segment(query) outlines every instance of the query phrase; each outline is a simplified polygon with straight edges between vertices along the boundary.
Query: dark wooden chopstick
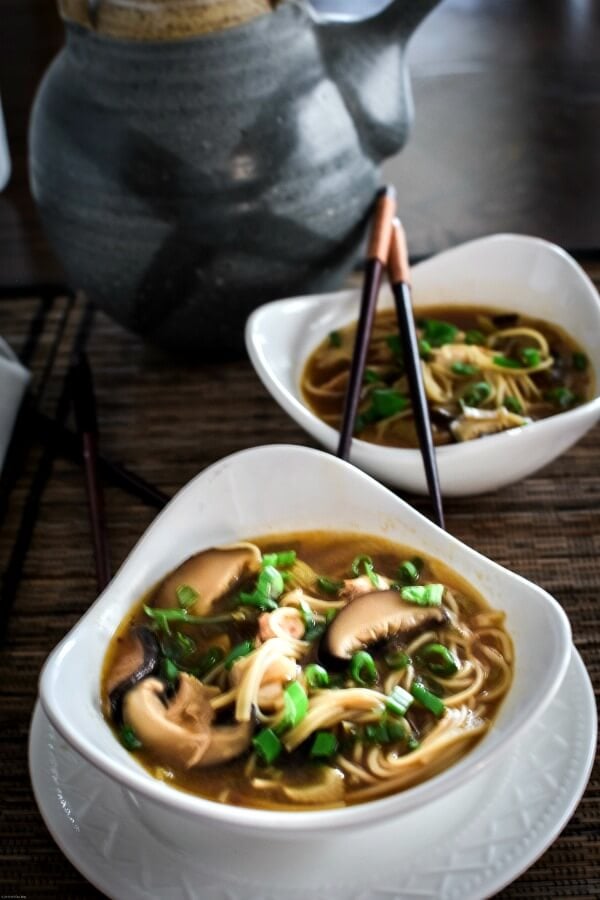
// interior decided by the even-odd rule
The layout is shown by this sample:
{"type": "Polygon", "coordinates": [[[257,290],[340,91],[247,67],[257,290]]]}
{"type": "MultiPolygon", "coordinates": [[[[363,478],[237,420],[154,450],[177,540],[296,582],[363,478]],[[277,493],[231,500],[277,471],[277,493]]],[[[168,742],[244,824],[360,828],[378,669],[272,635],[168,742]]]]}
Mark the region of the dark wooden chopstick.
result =
{"type": "Polygon", "coordinates": [[[98,475],[98,433],[95,395],[91,369],[86,355],[83,351],[76,360],[71,364],[68,375],[69,388],[73,407],[77,431],[81,442],[89,516],[93,542],[98,593],[102,591],[109,582],[111,577],[110,554],[104,510],[104,501],[102,485],[98,475]]]}
{"type": "Polygon", "coordinates": [[[388,264],[388,274],[394,296],[405,367],[409,386],[413,411],[428,487],[437,523],[441,528],[445,528],[441,493],[428,406],[412,309],[411,292],[411,279],[405,232],[399,220],[394,218],[388,264]]]}
{"type": "Polygon", "coordinates": [[[367,254],[356,335],[341,425],[337,456],[343,459],[348,459],[362,386],[362,382],[375,310],[383,272],[387,262],[392,230],[392,223],[396,207],[396,194],[393,186],[386,186],[379,191],[377,196],[371,234],[367,254]]]}

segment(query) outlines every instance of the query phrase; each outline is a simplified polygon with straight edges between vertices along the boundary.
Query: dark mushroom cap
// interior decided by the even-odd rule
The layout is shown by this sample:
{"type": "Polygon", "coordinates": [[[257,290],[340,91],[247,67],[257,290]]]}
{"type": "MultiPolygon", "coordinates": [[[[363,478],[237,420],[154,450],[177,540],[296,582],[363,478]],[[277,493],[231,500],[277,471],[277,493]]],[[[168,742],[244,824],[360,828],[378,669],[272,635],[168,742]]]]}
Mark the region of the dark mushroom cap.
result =
{"type": "Polygon", "coordinates": [[[443,624],[448,620],[443,608],[433,606],[425,607],[405,602],[397,591],[389,590],[366,594],[350,603],[340,611],[330,624],[322,639],[322,646],[325,655],[339,659],[350,659],[357,650],[400,633],[407,634],[420,628],[435,624],[443,624]]]}
{"type": "Polygon", "coordinates": [[[122,704],[125,694],[141,680],[153,674],[158,667],[159,659],[159,645],[155,634],[148,628],[143,625],[134,629],[125,637],[121,650],[115,660],[107,679],[107,689],[113,720],[120,725],[122,721],[122,704]]]}

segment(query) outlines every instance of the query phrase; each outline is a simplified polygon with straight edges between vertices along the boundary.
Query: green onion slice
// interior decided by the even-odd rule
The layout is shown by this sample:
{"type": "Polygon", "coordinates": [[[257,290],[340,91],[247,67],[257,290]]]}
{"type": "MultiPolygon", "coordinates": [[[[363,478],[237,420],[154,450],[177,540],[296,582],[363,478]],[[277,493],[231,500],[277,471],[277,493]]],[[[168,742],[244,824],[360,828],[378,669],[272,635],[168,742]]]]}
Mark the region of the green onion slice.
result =
{"type": "Polygon", "coordinates": [[[129,725],[124,725],[119,732],[119,738],[121,743],[127,750],[132,751],[142,748],[142,743],[137,737],[133,729],[129,725]]]}
{"type": "Polygon", "coordinates": [[[406,586],[418,582],[423,565],[423,562],[420,558],[416,557],[411,560],[402,562],[398,570],[400,579],[406,586]]]}
{"type": "Polygon", "coordinates": [[[180,671],[175,662],[170,657],[166,657],[162,660],[161,667],[161,671],[164,678],[172,685],[179,677],[180,671]]]}
{"type": "Polygon", "coordinates": [[[541,351],[537,348],[525,348],[520,351],[520,356],[527,367],[534,367],[539,365],[541,361],[541,351]]]}
{"type": "Polygon", "coordinates": [[[320,758],[329,757],[335,754],[338,748],[338,741],[336,737],[332,732],[326,731],[320,731],[316,733],[310,751],[311,758],[320,758]]]}
{"type": "Polygon", "coordinates": [[[585,353],[577,351],[572,354],[572,362],[574,369],[581,372],[586,371],[588,364],[588,359],[585,353]]]}
{"type": "Polygon", "coordinates": [[[518,360],[513,359],[504,355],[497,355],[493,357],[493,363],[503,368],[507,368],[518,369],[523,368],[523,364],[518,360]]]}
{"type": "Polygon", "coordinates": [[[275,728],[276,733],[281,734],[282,732],[295,727],[304,719],[308,710],[308,698],[302,686],[297,680],[287,685],[283,692],[284,702],[284,708],[282,716],[275,728]]]}
{"type": "Polygon", "coordinates": [[[416,604],[420,606],[441,606],[444,587],[442,584],[433,584],[409,586],[401,588],[400,592],[402,599],[416,604]]]}
{"type": "Polygon", "coordinates": [[[318,664],[314,663],[308,665],[305,670],[305,675],[308,686],[314,689],[325,688],[329,685],[329,675],[326,669],[318,664]]]}
{"type": "Polygon", "coordinates": [[[432,319],[424,321],[424,328],[422,337],[433,347],[440,347],[445,344],[453,342],[458,334],[458,328],[450,323],[432,319]]]}
{"type": "Polygon", "coordinates": [[[253,642],[248,639],[232,648],[231,651],[227,654],[223,660],[224,669],[230,670],[235,662],[242,657],[250,654],[255,648],[253,642]]]}
{"type": "Polygon", "coordinates": [[[479,371],[478,367],[470,364],[458,361],[453,363],[451,367],[452,372],[460,376],[471,376],[477,374],[479,371]]]}
{"type": "Polygon", "coordinates": [[[209,648],[201,658],[196,669],[196,673],[197,677],[201,678],[222,661],[224,660],[225,655],[223,649],[219,646],[215,646],[209,648]]]}
{"type": "Polygon", "coordinates": [[[462,400],[467,406],[478,407],[488,399],[492,393],[492,389],[488,382],[483,381],[472,384],[463,395],[462,400]]]}
{"type": "Polygon", "coordinates": [[[359,684],[364,685],[373,684],[377,679],[378,675],[375,663],[371,655],[365,651],[359,651],[352,656],[350,664],[350,673],[353,680],[359,684]]]}
{"type": "Polygon", "coordinates": [[[261,565],[264,568],[268,566],[272,566],[278,568],[287,568],[291,566],[296,562],[297,556],[296,551],[292,550],[288,550],[263,555],[261,565]]]}
{"type": "Polygon", "coordinates": [[[508,411],[518,415],[523,412],[523,408],[520,402],[515,396],[509,395],[504,398],[504,406],[508,411]]]}
{"type": "Polygon", "coordinates": [[[465,334],[465,340],[466,344],[471,345],[486,345],[486,339],[484,335],[480,330],[476,329],[468,329],[465,334]]]}
{"type": "Polygon", "coordinates": [[[425,360],[429,359],[432,351],[432,347],[430,343],[426,339],[422,338],[418,340],[419,353],[421,358],[425,360]]]}
{"type": "Polygon", "coordinates": [[[564,409],[572,405],[576,400],[575,394],[572,391],[565,387],[558,387],[546,392],[545,397],[548,401],[564,409]]]}
{"type": "Polygon", "coordinates": [[[334,330],[329,333],[329,340],[330,346],[338,348],[342,345],[342,337],[339,331],[334,330]]]}
{"type": "Polygon", "coordinates": [[[394,650],[385,654],[384,659],[385,663],[392,669],[399,670],[406,668],[411,662],[411,658],[405,651],[399,650],[394,650]]]}
{"type": "Polygon", "coordinates": [[[434,714],[438,718],[444,714],[446,707],[442,700],[430,691],[420,682],[414,681],[411,687],[411,693],[415,699],[425,708],[434,714]]]}
{"type": "Polygon", "coordinates": [[[343,587],[343,581],[332,579],[326,576],[319,576],[317,579],[317,586],[326,593],[335,594],[343,587]]]}
{"type": "Polygon", "coordinates": [[[371,369],[366,368],[364,372],[363,381],[367,384],[371,384],[380,383],[382,380],[381,376],[375,371],[371,369]]]}
{"type": "Polygon", "coordinates": [[[427,666],[432,673],[444,677],[449,677],[453,675],[458,671],[460,664],[456,654],[440,643],[433,642],[427,644],[419,649],[418,654],[420,658],[427,666]]]}
{"type": "Polygon", "coordinates": [[[186,609],[193,605],[198,600],[199,596],[198,592],[193,587],[183,584],[176,587],[176,596],[180,607],[186,609]]]}
{"type": "Polygon", "coordinates": [[[280,754],[282,749],[282,744],[276,733],[271,728],[266,728],[261,731],[253,738],[252,743],[258,755],[265,763],[270,764],[276,760],[280,754]]]}
{"type": "Polygon", "coordinates": [[[385,702],[386,707],[389,711],[398,716],[403,717],[414,701],[414,697],[408,692],[398,685],[394,687],[391,693],[387,698],[385,702]]]}
{"type": "Polygon", "coordinates": [[[170,635],[171,633],[169,625],[170,622],[178,622],[190,624],[206,625],[215,624],[223,624],[240,618],[240,616],[234,612],[215,616],[198,616],[190,615],[186,609],[162,609],[151,607],[144,605],[143,609],[146,615],[155,621],[159,629],[170,635]]]}

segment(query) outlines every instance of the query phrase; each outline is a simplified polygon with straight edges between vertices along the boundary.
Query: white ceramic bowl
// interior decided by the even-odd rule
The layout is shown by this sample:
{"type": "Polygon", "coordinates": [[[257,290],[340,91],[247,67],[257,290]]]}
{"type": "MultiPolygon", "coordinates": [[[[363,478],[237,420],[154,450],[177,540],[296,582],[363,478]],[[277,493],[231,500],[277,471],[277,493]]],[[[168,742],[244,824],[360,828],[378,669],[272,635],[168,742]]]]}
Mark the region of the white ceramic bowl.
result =
{"type": "Polygon", "coordinates": [[[40,692],[42,706],[56,729],[84,757],[123,787],[147,826],[164,839],[189,848],[197,839],[199,829],[238,831],[269,837],[312,839],[329,831],[378,823],[446,796],[485,766],[500,764],[515,738],[543,711],[558,690],[570,659],[571,645],[569,622],[558,603],[541,589],[486,559],[435,526],[390,491],[348,463],[322,451],[294,446],[272,445],[239,452],[213,465],[184,487],[147,530],[103,594],[51,654],[41,675],[40,692]],[[469,754],[443,773],[400,794],[348,808],[301,812],[263,811],[220,804],[180,792],[151,777],[118,742],[100,713],[99,684],[102,661],[113,632],[134,603],[167,572],[200,548],[264,534],[319,528],[377,534],[438,558],[463,575],[497,608],[505,611],[516,654],[514,681],[491,730],[469,754]]]}
{"type": "MultiPolygon", "coordinates": [[[[520,312],[560,325],[584,348],[596,374],[595,398],[571,410],[526,426],[476,440],[437,448],[437,460],[442,493],[447,496],[464,496],[494,490],[527,476],[563,453],[600,419],[600,299],[592,283],[580,266],[562,249],[541,239],[515,235],[497,235],[473,241],[441,253],[413,268],[413,302],[420,308],[442,304],[456,306],[479,305],[520,312]]],[[[301,374],[308,356],[328,333],[357,319],[360,294],[356,289],[330,294],[313,295],[270,302],[253,312],[246,325],[246,344],[253,366],[268,390],[285,411],[326,448],[336,451],[339,432],[320,420],[305,404],[300,391],[301,374]]],[[[350,458],[358,466],[390,485],[418,493],[428,492],[419,450],[383,447],[354,438],[350,458]]],[[[380,307],[393,307],[392,295],[386,287],[380,297],[380,307]]]]}

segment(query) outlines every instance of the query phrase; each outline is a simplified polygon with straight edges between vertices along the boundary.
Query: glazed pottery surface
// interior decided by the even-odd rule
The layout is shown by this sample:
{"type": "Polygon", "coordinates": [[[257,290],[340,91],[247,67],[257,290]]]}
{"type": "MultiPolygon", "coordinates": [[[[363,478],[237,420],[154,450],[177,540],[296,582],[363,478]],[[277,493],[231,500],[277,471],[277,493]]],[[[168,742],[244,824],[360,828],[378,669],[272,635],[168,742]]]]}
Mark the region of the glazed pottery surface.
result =
{"type": "Polygon", "coordinates": [[[157,0],[124,4],[100,0],[61,0],[67,42],[44,77],[33,108],[30,138],[31,185],[47,234],[74,287],[83,288],[104,311],[153,342],[181,351],[209,353],[241,349],[244,322],[253,307],[279,296],[325,290],[338,284],[357,259],[376,188],[380,161],[398,150],[406,139],[412,114],[405,55],[407,39],[437,0],[397,0],[366,22],[324,23],[299,2],[241,4],[235,0],[182,0],[180,5],[157,0]]]}

